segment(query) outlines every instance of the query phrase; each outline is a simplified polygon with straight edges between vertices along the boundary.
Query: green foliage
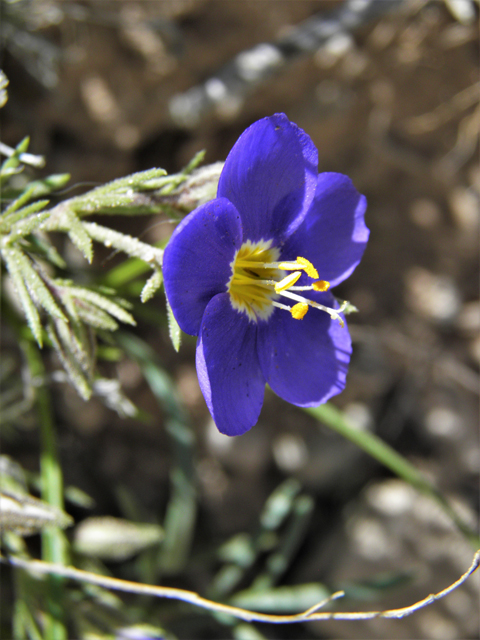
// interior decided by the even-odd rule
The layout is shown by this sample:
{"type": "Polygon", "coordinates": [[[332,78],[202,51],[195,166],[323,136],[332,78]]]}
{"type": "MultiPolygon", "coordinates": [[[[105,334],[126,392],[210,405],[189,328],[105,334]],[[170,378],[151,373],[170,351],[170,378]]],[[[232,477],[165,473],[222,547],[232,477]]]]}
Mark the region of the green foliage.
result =
{"type": "MultiPolygon", "coordinates": [[[[198,154],[182,172],[169,177],[164,170],[155,168],[118,179],[49,208],[50,201],[44,197],[63,187],[69,180],[68,174],[59,174],[31,181],[21,190],[10,179],[23,171],[27,162],[38,165],[38,158],[27,153],[29,138],[24,138],[14,150],[3,145],[1,151],[8,156],[0,168],[0,183],[2,187],[2,210],[0,216],[0,253],[12,285],[5,290],[6,303],[22,312],[35,342],[42,348],[46,341],[55,351],[70,381],[84,399],[90,398],[95,391],[95,380],[99,377],[96,360],[98,337],[117,330],[120,323],[134,326],[136,322],[130,311],[132,305],[116,294],[116,289],[131,277],[130,265],[135,265],[135,275],[151,272],[141,290],[140,299],[143,304],[152,299],[162,286],[162,267],[163,250],[123,233],[84,219],[94,214],[102,213],[135,215],[166,212],[170,215],[183,194],[182,187],[203,158],[203,153],[198,154]],[[69,267],[48,236],[49,232],[59,232],[67,235],[89,264],[93,262],[95,242],[111,249],[126,254],[131,260],[113,282],[114,288],[93,289],[56,276],[56,270],[65,271],[69,267]],[[10,296],[12,287],[16,296],[10,296]]],[[[175,349],[180,347],[180,329],[169,312],[170,332],[175,349]]],[[[193,198],[191,208],[197,205],[193,198]]],[[[182,204],[176,214],[184,209],[182,204]]]]}

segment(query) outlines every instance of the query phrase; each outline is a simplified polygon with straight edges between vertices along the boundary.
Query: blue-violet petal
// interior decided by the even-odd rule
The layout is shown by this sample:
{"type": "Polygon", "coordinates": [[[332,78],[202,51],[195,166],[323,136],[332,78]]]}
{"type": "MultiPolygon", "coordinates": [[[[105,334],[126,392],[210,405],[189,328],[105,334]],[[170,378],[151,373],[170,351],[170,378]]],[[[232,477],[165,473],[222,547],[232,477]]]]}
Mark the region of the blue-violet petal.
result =
{"type": "Polygon", "coordinates": [[[303,222],[294,234],[286,242],[282,251],[282,258],[300,255],[311,261],[318,270],[320,278],[329,282],[331,287],[336,286],[350,275],[361,260],[369,235],[364,219],[367,199],[356,190],[349,177],[336,173],[323,173],[319,176],[314,200],[303,222]]]}
{"type": "Polygon", "coordinates": [[[315,193],[318,171],[318,153],[310,137],[301,129],[289,121],[284,114],[278,114],[257,121],[242,134],[228,155],[219,181],[218,196],[228,198],[236,207],[241,215],[245,238],[255,241],[273,239],[280,243],[295,231],[305,216],[315,193]]]}
{"type": "MultiPolygon", "coordinates": [[[[258,323],[257,346],[261,369],[267,382],[275,393],[285,400],[297,406],[314,406],[325,402],[331,397],[344,389],[351,352],[351,340],[346,326],[343,328],[325,312],[310,308],[303,320],[294,320],[289,313],[276,309],[268,323],[258,323]]],[[[338,306],[330,293],[319,293],[308,296],[324,305],[331,307],[338,306]]]]}
{"type": "Polygon", "coordinates": [[[242,242],[242,228],[239,214],[233,205],[224,198],[218,198],[199,207],[184,219],[175,230],[165,250],[163,265],[164,279],[166,294],[176,319],[182,330],[191,335],[198,335],[204,311],[213,296],[227,291],[227,286],[232,274],[231,263],[242,242]]]}
{"type": "Polygon", "coordinates": [[[200,336],[197,344],[196,363],[199,382],[209,410],[219,431],[229,436],[240,435],[247,431],[257,422],[263,402],[265,383],[258,360],[256,346],[256,325],[248,320],[245,314],[239,313],[232,308],[228,294],[219,294],[213,298],[207,307],[202,322],[200,336]]]}

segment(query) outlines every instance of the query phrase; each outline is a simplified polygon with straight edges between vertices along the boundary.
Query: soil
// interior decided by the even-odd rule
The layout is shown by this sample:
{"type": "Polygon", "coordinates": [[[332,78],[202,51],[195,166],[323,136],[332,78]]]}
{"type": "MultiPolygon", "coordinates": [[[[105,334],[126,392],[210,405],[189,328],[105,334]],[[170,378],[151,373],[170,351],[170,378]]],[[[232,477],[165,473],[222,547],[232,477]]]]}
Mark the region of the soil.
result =
{"type": "MultiPolygon", "coordinates": [[[[211,109],[192,127],[181,126],[169,109],[172,98],[207,80],[241,51],[275,40],[306,19],[339,7],[338,2],[296,0],[224,2],[208,0],[67,2],[41,0],[10,5],[16,28],[37,38],[38,50],[7,43],[2,65],[10,81],[9,100],[2,112],[2,140],[13,147],[24,135],[31,135],[31,152],[46,156],[45,174],[69,172],[76,191],[155,165],[176,172],[200,149],[206,149],[206,163],[223,160],[240,133],[257,118],[283,111],[312,137],[319,151],[319,170],[346,173],[368,200],[369,246],[357,271],[335,291],[360,309],[348,322],[355,347],[346,390],[334,401],[357,427],[374,431],[423,471],[474,527],[478,527],[480,449],[478,423],[480,301],[478,287],[478,249],[480,170],[478,159],[479,89],[478,3],[472,2],[473,18],[452,11],[451,2],[407,2],[352,32],[347,39],[298,57],[224,108],[211,109]]],[[[299,479],[302,493],[314,499],[312,515],[300,545],[279,584],[322,582],[334,589],[348,585],[344,609],[403,607],[449,585],[469,566],[474,549],[433,504],[352,445],[267,391],[259,424],[244,436],[230,440],[217,435],[199,390],[194,367],[194,340],[186,339],[178,355],[169,344],[167,327],[142,323],[139,329],[175,383],[196,437],[195,464],[198,513],[191,558],[179,574],[164,577],[161,582],[206,593],[218,565],[212,560],[216,548],[236,533],[255,533],[264,503],[274,488],[288,477],[299,479]],[[392,582],[388,589],[378,586],[383,578],[392,582]]],[[[110,375],[118,375],[128,396],[151,420],[121,419],[95,399],[86,404],[66,384],[54,387],[58,434],[66,485],[78,486],[94,499],[95,508],[70,507],[78,521],[93,514],[129,517],[127,502],[144,521],[162,521],[171,490],[170,473],[176,460],[164,417],[135,363],[127,360],[105,366],[110,375]]],[[[479,638],[479,575],[448,598],[405,619],[350,623],[330,622],[259,629],[268,638],[479,638]]],[[[37,431],[27,430],[7,444],[8,452],[31,471],[38,471],[37,431]]],[[[229,629],[201,616],[191,626],[178,622],[171,627],[178,638],[226,638],[229,629]]],[[[147,241],[156,242],[165,231],[153,218],[107,221],[147,241]]],[[[94,268],[98,275],[115,264],[99,249],[94,268]]],[[[138,579],[131,565],[111,569],[120,576],[138,579]]],[[[164,302],[160,294],[150,306],[163,312],[164,302]]],[[[85,278],[85,265],[77,262],[79,277],[85,278]]]]}

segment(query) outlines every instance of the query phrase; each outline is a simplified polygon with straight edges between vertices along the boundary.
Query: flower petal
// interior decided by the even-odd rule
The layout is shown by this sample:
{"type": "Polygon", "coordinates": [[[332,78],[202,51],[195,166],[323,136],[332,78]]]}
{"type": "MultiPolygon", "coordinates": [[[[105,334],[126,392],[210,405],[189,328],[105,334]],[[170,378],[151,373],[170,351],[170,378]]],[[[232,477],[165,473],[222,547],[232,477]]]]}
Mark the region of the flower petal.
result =
{"type": "Polygon", "coordinates": [[[321,173],[318,177],[317,187],[314,200],[303,222],[294,235],[289,238],[282,250],[282,260],[301,256],[311,261],[318,271],[320,278],[329,282],[332,288],[350,275],[361,260],[369,235],[369,231],[364,222],[367,199],[356,190],[349,177],[336,173],[321,173]]]}
{"type": "Polygon", "coordinates": [[[231,265],[236,251],[242,244],[242,228],[239,214],[233,205],[224,198],[218,198],[199,207],[185,218],[175,230],[165,250],[163,265],[163,271],[166,294],[176,319],[182,330],[191,335],[198,335],[204,311],[211,298],[217,294],[225,292],[232,273],[231,265]]]}
{"type": "Polygon", "coordinates": [[[221,294],[214,297],[206,308],[197,345],[196,362],[198,379],[208,407],[219,431],[230,436],[239,435],[247,431],[257,422],[263,402],[265,383],[258,360],[256,348],[256,325],[250,322],[245,314],[236,312],[231,306],[228,294],[221,294]]]}
{"type": "MultiPolygon", "coordinates": [[[[267,323],[258,323],[257,347],[260,364],[265,379],[275,393],[285,400],[297,406],[317,406],[342,391],[346,382],[346,376],[351,353],[351,342],[347,326],[343,328],[325,312],[311,308],[302,320],[296,320],[287,312],[277,309],[267,323]]],[[[334,306],[333,296],[329,293],[311,294],[311,298],[329,307],[334,306]]]]}
{"type": "Polygon", "coordinates": [[[280,242],[294,232],[306,214],[315,192],[318,169],[318,153],[311,139],[305,132],[289,121],[285,114],[277,114],[258,121],[249,127],[240,137],[227,157],[219,182],[218,197],[225,196],[235,205],[241,216],[244,233],[244,237],[252,241],[276,239],[280,242]]]}

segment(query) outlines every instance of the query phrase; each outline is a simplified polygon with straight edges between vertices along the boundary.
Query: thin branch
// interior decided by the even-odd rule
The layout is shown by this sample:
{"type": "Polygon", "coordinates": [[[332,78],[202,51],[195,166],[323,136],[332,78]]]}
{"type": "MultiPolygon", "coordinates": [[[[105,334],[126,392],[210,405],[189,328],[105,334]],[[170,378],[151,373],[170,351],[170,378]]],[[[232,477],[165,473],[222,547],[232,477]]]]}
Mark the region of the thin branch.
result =
{"type": "Polygon", "coordinates": [[[239,110],[247,95],[269,78],[280,73],[295,60],[303,56],[310,55],[336,39],[344,37],[388,12],[392,12],[401,6],[402,0],[345,0],[329,11],[319,13],[298,24],[275,41],[260,43],[253,47],[239,53],[202,84],[194,86],[185,92],[172,97],[169,104],[170,116],[180,127],[193,128],[212,110],[228,115],[239,110]]]}
{"type": "Polygon", "coordinates": [[[92,573],[71,567],[35,560],[27,560],[17,557],[2,558],[1,560],[17,567],[43,574],[54,574],[89,584],[95,584],[108,589],[183,601],[208,610],[227,614],[249,622],[263,622],[275,624],[290,624],[310,621],[331,620],[347,620],[351,621],[366,620],[377,618],[389,618],[398,619],[406,617],[448,595],[460,586],[476,571],[480,564],[480,549],[475,554],[471,566],[461,577],[452,584],[438,593],[430,595],[415,604],[402,608],[383,611],[351,612],[318,612],[318,609],[343,596],[343,592],[335,593],[325,600],[301,613],[292,615],[273,615],[260,613],[224,604],[214,602],[201,597],[197,593],[181,589],[149,585],[109,577],[92,573]]]}

